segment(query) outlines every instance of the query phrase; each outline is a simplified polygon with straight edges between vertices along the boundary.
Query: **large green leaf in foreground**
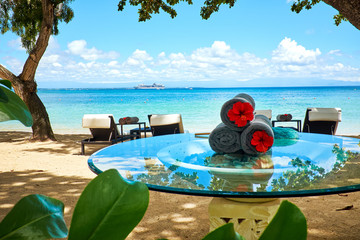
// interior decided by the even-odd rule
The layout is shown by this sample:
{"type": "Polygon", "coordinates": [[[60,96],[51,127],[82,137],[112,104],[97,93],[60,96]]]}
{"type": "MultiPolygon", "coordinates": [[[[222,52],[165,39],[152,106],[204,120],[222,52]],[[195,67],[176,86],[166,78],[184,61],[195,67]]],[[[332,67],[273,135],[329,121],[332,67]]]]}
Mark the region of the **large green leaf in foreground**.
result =
{"type": "Polygon", "coordinates": [[[0,122],[11,120],[18,120],[23,124],[28,127],[32,126],[33,123],[31,114],[26,105],[21,99],[19,96],[18,96],[13,92],[5,87],[1,86],[0,87],[0,122]]]}
{"type": "Polygon", "coordinates": [[[9,80],[5,80],[1,79],[0,81],[0,85],[1,84],[5,86],[10,89],[12,89],[12,85],[10,81],[9,80]]]}
{"type": "Polygon", "coordinates": [[[69,233],[69,240],[99,240],[115,240],[125,239],[129,233],[133,230],[143,217],[147,208],[149,200],[149,192],[146,185],[138,182],[132,183],[125,181],[115,169],[111,169],[102,173],[90,182],[84,190],[79,199],[74,211],[69,233]]]}
{"type": "Polygon", "coordinates": [[[296,240],[307,240],[307,227],[306,218],[298,207],[290,202],[286,200],[281,203],[281,204],[276,214],[272,220],[264,231],[259,240],[274,240],[272,239],[281,240],[289,240],[287,239],[296,240]]]}
{"type": "Polygon", "coordinates": [[[244,240],[246,239],[242,237],[236,232],[235,232],[233,223],[228,223],[214,230],[208,234],[202,239],[205,240],[220,240],[218,239],[225,240],[244,240]]]}
{"type": "Polygon", "coordinates": [[[58,200],[41,195],[36,194],[27,196],[21,199],[7,215],[0,224],[0,240],[15,239],[30,240],[31,239],[37,240],[55,238],[63,238],[67,236],[68,231],[65,223],[63,219],[64,204],[58,200]]]}

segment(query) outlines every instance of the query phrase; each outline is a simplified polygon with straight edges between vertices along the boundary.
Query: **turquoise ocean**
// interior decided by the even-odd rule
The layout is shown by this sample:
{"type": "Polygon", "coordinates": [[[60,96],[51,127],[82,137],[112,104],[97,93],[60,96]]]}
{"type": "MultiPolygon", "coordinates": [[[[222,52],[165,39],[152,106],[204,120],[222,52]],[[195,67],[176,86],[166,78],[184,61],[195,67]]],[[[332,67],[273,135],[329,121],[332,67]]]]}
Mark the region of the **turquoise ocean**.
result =
{"type": "MultiPolygon", "coordinates": [[[[339,124],[337,134],[360,135],[360,86],[358,87],[293,87],[271,88],[205,88],[150,90],[120,89],[39,89],[38,94],[45,105],[48,112],[53,129],[55,133],[89,133],[89,129],[83,129],[81,123],[84,114],[113,114],[116,121],[121,117],[136,116],[142,121],[148,122],[147,114],[160,114],[181,113],[185,129],[189,132],[209,132],[220,123],[220,110],[223,103],[240,93],[247,93],[254,98],[256,105],[255,110],[272,109],[273,121],[278,114],[292,114],[293,119],[298,119],[303,121],[307,107],[336,107],[342,109],[342,120],[339,124]]],[[[0,131],[31,131],[31,128],[24,127],[19,121],[0,122],[0,131]]]]}

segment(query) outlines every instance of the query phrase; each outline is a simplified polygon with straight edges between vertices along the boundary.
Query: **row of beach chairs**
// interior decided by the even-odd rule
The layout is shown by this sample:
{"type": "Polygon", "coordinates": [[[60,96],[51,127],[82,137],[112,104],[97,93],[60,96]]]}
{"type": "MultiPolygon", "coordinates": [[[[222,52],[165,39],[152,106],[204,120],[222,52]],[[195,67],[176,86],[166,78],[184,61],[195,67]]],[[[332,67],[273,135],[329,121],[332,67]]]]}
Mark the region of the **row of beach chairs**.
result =
{"type": "MultiPolygon", "coordinates": [[[[115,143],[122,142],[131,138],[130,136],[122,135],[119,132],[113,116],[112,114],[85,114],[82,120],[82,124],[83,128],[89,128],[91,133],[92,137],[81,141],[81,154],[84,155],[85,153],[85,144],[106,144],[110,145],[115,143]]],[[[169,134],[184,133],[184,131],[181,114],[153,114],[148,116],[150,125],[150,129],[143,129],[143,131],[150,130],[152,136],[156,136],[169,134]]],[[[140,128],[137,133],[141,134],[140,128]]]]}
{"type": "MultiPolygon", "coordinates": [[[[82,120],[82,124],[83,128],[89,128],[91,133],[92,137],[81,141],[81,154],[85,155],[85,144],[106,144],[111,145],[129,139],[125,136],[120,134],[112,114],[85,114],[82,120]]],[[[306,111],[303,127],[303,132],[328,134],[335,135],[339,121],[341,122],[341,108],[308,108],[306,111]]],[[[182,121],[181,114],[154,114],[148,116],[150,127],[150,129],[152,136],[156,136],[168,134],[184,133],[184,129],[182,121]]],[[[261,114],[267,116],[270,120],[272,117],[272,110],[257,110],[255,114],[261,114]]]]}

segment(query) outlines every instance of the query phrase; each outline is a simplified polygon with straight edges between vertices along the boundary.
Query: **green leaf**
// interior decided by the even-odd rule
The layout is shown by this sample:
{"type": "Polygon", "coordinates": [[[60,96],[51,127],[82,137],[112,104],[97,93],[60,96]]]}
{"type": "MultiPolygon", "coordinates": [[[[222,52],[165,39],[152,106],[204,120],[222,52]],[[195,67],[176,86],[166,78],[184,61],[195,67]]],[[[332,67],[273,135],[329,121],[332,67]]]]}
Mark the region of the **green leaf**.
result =
{"type": "Polygon", "coordinates": [[[9,99],[4,91],[0,88],[0,102],[7,103],[9,102],[9,99]]]}
{"type": "Polygon", "coordinates": [[[149,191],[145,184],[138,182],[130,183],[124,180],[116,169],[111,169],[102,173],[90,182],[84,190],[80,197],[74,210],[69,233],[69,240],[95,240],[99,239],[104,240],[125,239],[130,232],[135,228],[145,214],[149,200],[149,191]]]}
{"type": "Polygon", "coordinates": [[[218,239],[225,240],[246,240],[236,232],[235,232],[234,228],[233,223],[228,223],[214,230],[208,234],[202,239],[205,240],[220,240],[218,239]]]}
{"type": "Polygon", "coordinates": [[[268,226],[264,231],[259,240],[270,240],[274,239],[281,240],[286,240],[290,239],[295,240],[306,240],[307,236],[307,227],[306,218],[298,207],[290,202],[285,200],[281,204],[276,214],[268,226]]]}
{"type": "Polygon", "coordinates": [[[36,195],[30,195],[23,198],[17,203],[0,224],[0,240],[11,239],[20,239],[25,240],[57,238],[63,238],[67,236],[68,231],[63,218],[64,204],[60,201],[46,196],[34,194],[36,195]]]}
{"type": "Polygon", "coordinates": [[[5,86],[10,89],[12,89],[12,85],[10,81],[8,80],[0,80],[0,84],[1,84],[5,86]]]}
{"type": "Polygon", "coordinates": [[[19,96],[18,96],[13,92],[2,86],[0,86],[0,122],[11,120],[18,120],[23,124],[28,127],[32,126],[33,122],[31,114],[25,103],[23,102],[19,96]],[[6,102],[5,98],[7,98],[6,102]],[[1,101],[1,99],[3,100],[5,101],[1,101]]]}

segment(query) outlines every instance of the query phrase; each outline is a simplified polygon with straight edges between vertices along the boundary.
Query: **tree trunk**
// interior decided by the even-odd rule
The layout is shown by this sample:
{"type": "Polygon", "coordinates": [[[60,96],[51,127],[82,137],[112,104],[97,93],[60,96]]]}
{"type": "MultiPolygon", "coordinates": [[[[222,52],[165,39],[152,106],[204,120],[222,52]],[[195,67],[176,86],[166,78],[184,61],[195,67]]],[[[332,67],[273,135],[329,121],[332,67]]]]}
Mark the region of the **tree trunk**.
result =
{"type": "Polygon", "coordinates": [[[24,65],[22,73],[18,76],[16,76],[0,64],[0,78],[10,80],[14,88],[15,92],[25,103],[28,107],[33,119],[32,133],[33,131],[32,140],[35,141],[56,140],[52,130],[49,118],[45,107],[37,94],[37,85],[35,81],[35,74],[39,63],[47,47],[49,39],[52,33],[54,18],[54,6],[51,0],[42,0],[42,9],[43,17],[39,36],[34,47],[30,53],[24,65]]]}
{"type": "Polygon", "coordinates": [[[358,29],[360,30],[360,0],[324,0],[322,1],[329,5],[338,10],[343,16],[347,18],[350,23],[358,29]]]}
{"type": "Polygon", "coordinates": [[[35,81],[24,81],[19,77],[16,76],[0,64],[0,78],[9,80],[11,82],[16,94],[23,100],[29,109],[33,119],[32,132],[33,132],[32,139],[34,141],[42,141],[51,140],[56,141],[54,136],[46,109],[36,92],[37,87],[35,81]]]}
{"type": "Polygon", "coordinates": [[[36,92],[37,87],[34,81],[31,82],[23,81],[19,77],[17,83],[13,85],[15,92],[25,103],[28,107],[33,119],[32,132],[32,136],[31,140],[36,141],[44,141],[49,140],[56,141],[54,134],[52,130],[49,118],[46,109],[44,105],[38,96],[36,92]]]}

